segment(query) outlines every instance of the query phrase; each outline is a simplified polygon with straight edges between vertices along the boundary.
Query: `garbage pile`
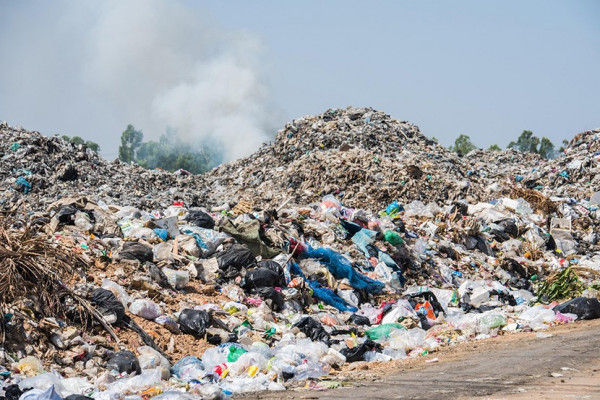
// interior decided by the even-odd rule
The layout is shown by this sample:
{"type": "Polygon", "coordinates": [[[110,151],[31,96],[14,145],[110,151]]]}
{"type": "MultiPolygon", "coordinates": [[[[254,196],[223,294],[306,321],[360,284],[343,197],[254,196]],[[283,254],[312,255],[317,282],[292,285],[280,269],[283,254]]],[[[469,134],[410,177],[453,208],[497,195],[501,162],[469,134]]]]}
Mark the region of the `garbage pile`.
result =
{"type": "Polygon", "coordinates": [[[136,165],[128,165],[118,161],[108,162],[84,145],[75,145],[57,136],[49,137],[19,127],[13,128],[3,121],[0,125],[0,209],[19,214],[37,211],[45,211],[48,205],[62,197],[75,194],[99,196],[111,202],[145,208],[167,206],[174,196],[185,200],[189,204],[194,204],[195,177],[184,171],[173,173],[160,170],[148,170],[136,165]]]}
{"type": "Polygon", "coordinates": [[[206,174],[204,187],[210,187],[201,201],[205,204],[212,203],[215,198],[233,201],[250,201],[261,208],[276,208],[284,204],[303,205],[318,201],[324,195],[333,193],[343,198],[347,206],[368,208],[385,206],[390,198],[405,201],[418,200],[424,202],[451,201],[468,197],[479,199],[483,197],[488,183],[479,176],[469,174],[470,167],[453,153],[421,134],[418,127],[406,122],[399,122],[382,112],[367,108],[350,107],[345,109],[334,109],[317,116],[306,116],[289,123],[277,133],[275,141],[249,157],[223,165],[206,174]]]}
{"type": "MultiPolygon", "coordinates": [[[[565,161],[511,158],[510,151],[496,169],[460,159],[423,137],[413,125],[398,122],[375,110],[347,108],[292,122],[278,136],[276,141],[245,161],[228,164],[200,177],[143,170],[135,166],[108,163],[91,153],[60,140],[2,126],[2,227],[0,231],[0,282],[10,278],[11,290],[1,299],[0,395],[12,399],[119,399],[225,398],[235,393],[296,387],[325,388],[355,364],[425,357],[446,346],[515,332],[542,331],[554,325],[600,317],[600,256],[595,228],[597,221],[595,194],[560,198],[550,184],[528,187],[523,182],[565,161]],[[79,175],[75,180],[62,183],[58,170],[72,162],[79,175]],[[380,182],[356,179],[359,168],[380,174],[380,182]],[[301,181],[294,181],[293,168],[307,168],[301,181]],[[451,176],[465,178],[465,183],[438,182],[451,176]],[[27,190],[16,183],[21,176],[32,186],[27,190]],[[405,183],[384,189],[387,181],[405,183]],[[44,153],[48,146],[57,146],[57,151],[44,153]],[[485,186],[502,181],[502,188],[485,186]],[[506,175],[492,175],[504,168],[506,175]],[[28,166],[31,174],[18,171],[28,166]]],[[[574,157],[590,157],[580,146],[595,149],[596,135],[584,134],[566,152],[574,157]]],[[[597,161],[593,156],[583,171],[594,171],[597,161]]],[[[563,186],[574,190],[584,175],[563,186]]]]}

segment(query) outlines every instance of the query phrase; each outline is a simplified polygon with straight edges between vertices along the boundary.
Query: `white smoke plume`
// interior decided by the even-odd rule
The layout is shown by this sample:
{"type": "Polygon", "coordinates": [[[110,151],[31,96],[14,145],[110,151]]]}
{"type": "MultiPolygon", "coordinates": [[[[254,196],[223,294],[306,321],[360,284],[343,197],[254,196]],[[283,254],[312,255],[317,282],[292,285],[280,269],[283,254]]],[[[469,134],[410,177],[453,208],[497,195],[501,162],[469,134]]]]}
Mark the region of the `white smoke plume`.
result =
{"type": "MultiPolygon", "coordinates": [[[[21,105],[37,117],[32,119],[41,125],[99,142],[104,151],[115,154],[121,132],[129,123],[144,131],[145,139],[156,139],[170,127],[184,140],[199,145],[210,142],[222,144],[224,161],[247,155],[272,138],[275,124],[269,104],[262,45],[258,39],[247,33],[221,29],[199,10],[181,2],[161,0],[100,1],[98,2],[55,2],[51,16],[37,16],[24,6],[15,11],[9,27],[12,32],[11,39],[0,39],[0,54],[13,54],[20,59],[19,64],[0,68],[0,84],[11,89],[9,93],[0,94],[0,117],[7,118],[4,114],[21,115],[11,110],[21,105]],[[19,16],[31,18],[26,24],[15,23],[19,16]]],[[[25,127],[44,131],[42,126],[25,127]]]]}

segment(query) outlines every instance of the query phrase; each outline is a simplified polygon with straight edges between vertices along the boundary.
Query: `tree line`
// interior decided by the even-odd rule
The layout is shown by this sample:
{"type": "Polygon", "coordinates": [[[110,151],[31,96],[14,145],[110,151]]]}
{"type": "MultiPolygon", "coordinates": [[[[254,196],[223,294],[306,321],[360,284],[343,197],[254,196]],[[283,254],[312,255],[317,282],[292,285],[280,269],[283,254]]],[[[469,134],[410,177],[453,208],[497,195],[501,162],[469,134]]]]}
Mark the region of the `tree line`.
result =
{"type": "MultiPolygon", "coordinates": [[[[525,129],[517,139],[517,141],[512,141],[508,144],[507,149],[515,149],[522,152],[535,153],[546,159],[550,159],[555,157],[557,153],[555,146],[547,137],[542,137],[541,139],[534,135],[532,131],[525,129]]],[[[455,141],[454,145],[449,147],[450,150],[457,153],[461,157],[478,148],[471,140],[468,135],[461,134],[455,141]]],[[[568,140],[563,140],[562,145],[557,151],[562,153],[568,144],[568,140]]],[[[501,149],[496,143],[487,148],[492,151],[501,151],[501,149]]]]}
{"type": "Polygon", "coordinates": [[[148,169],[158,168],[170,171],[182,169],[195,174],[206,172],[221,163],[220,150],[216,145],[209,145],[193,146],[182,140],[175,131],[169,130],[156,141],[144,141],[143,131],[137,129],[132,125],[128,125],[126,130],[122,132],[119,150],[119,159],[127,163],[134,162],[148,169]]]}

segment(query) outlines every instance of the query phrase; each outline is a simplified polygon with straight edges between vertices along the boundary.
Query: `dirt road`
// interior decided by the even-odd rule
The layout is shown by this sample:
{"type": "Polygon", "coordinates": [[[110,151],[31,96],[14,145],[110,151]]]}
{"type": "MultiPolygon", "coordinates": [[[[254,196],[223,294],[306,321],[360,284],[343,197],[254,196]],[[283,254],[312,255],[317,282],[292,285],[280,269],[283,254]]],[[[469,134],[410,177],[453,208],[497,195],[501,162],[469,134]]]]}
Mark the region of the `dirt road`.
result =
{"type": "Polygon", "coordinates": [[[533,333],[522,333],[454,346],[420,359],[386,364],[380,363],[359,364],[353,371],[341,371],[331,379],[344,383],[344,387],[327,390],[302,389],[283,392],[266,392],[244,396],[249,399],[364,399],[468,399],[473,398],[490,399],[600,399],[600,320],[557,327],[546,331],[554,336],[541,339],[533,333]],[[427,363],[436,357],[439,361],[427,363]]]}

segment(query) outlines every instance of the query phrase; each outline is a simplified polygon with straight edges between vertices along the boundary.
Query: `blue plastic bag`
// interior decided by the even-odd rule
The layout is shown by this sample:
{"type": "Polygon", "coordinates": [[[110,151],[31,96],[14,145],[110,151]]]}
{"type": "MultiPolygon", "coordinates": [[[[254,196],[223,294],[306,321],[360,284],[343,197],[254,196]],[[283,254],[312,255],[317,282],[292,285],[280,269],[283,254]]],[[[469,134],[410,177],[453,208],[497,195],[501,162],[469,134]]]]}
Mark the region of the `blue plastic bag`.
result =
{"type": "Polygon", "coordinates": [[[377,294],[381,292],[385,285],[381,282],[372,279],[356,271],[353,267],[350,261],[338,253],[331,249],[325,248],[314,249],[307,244],[307,249],[300,254],[300,258],[312,258],[316,259],[326,266],[333,276],[337,279],[342,279],[346,278],[350,281],[350,285],[354,288],[360,290],[364,290],[371,294],[377,294]]]}

